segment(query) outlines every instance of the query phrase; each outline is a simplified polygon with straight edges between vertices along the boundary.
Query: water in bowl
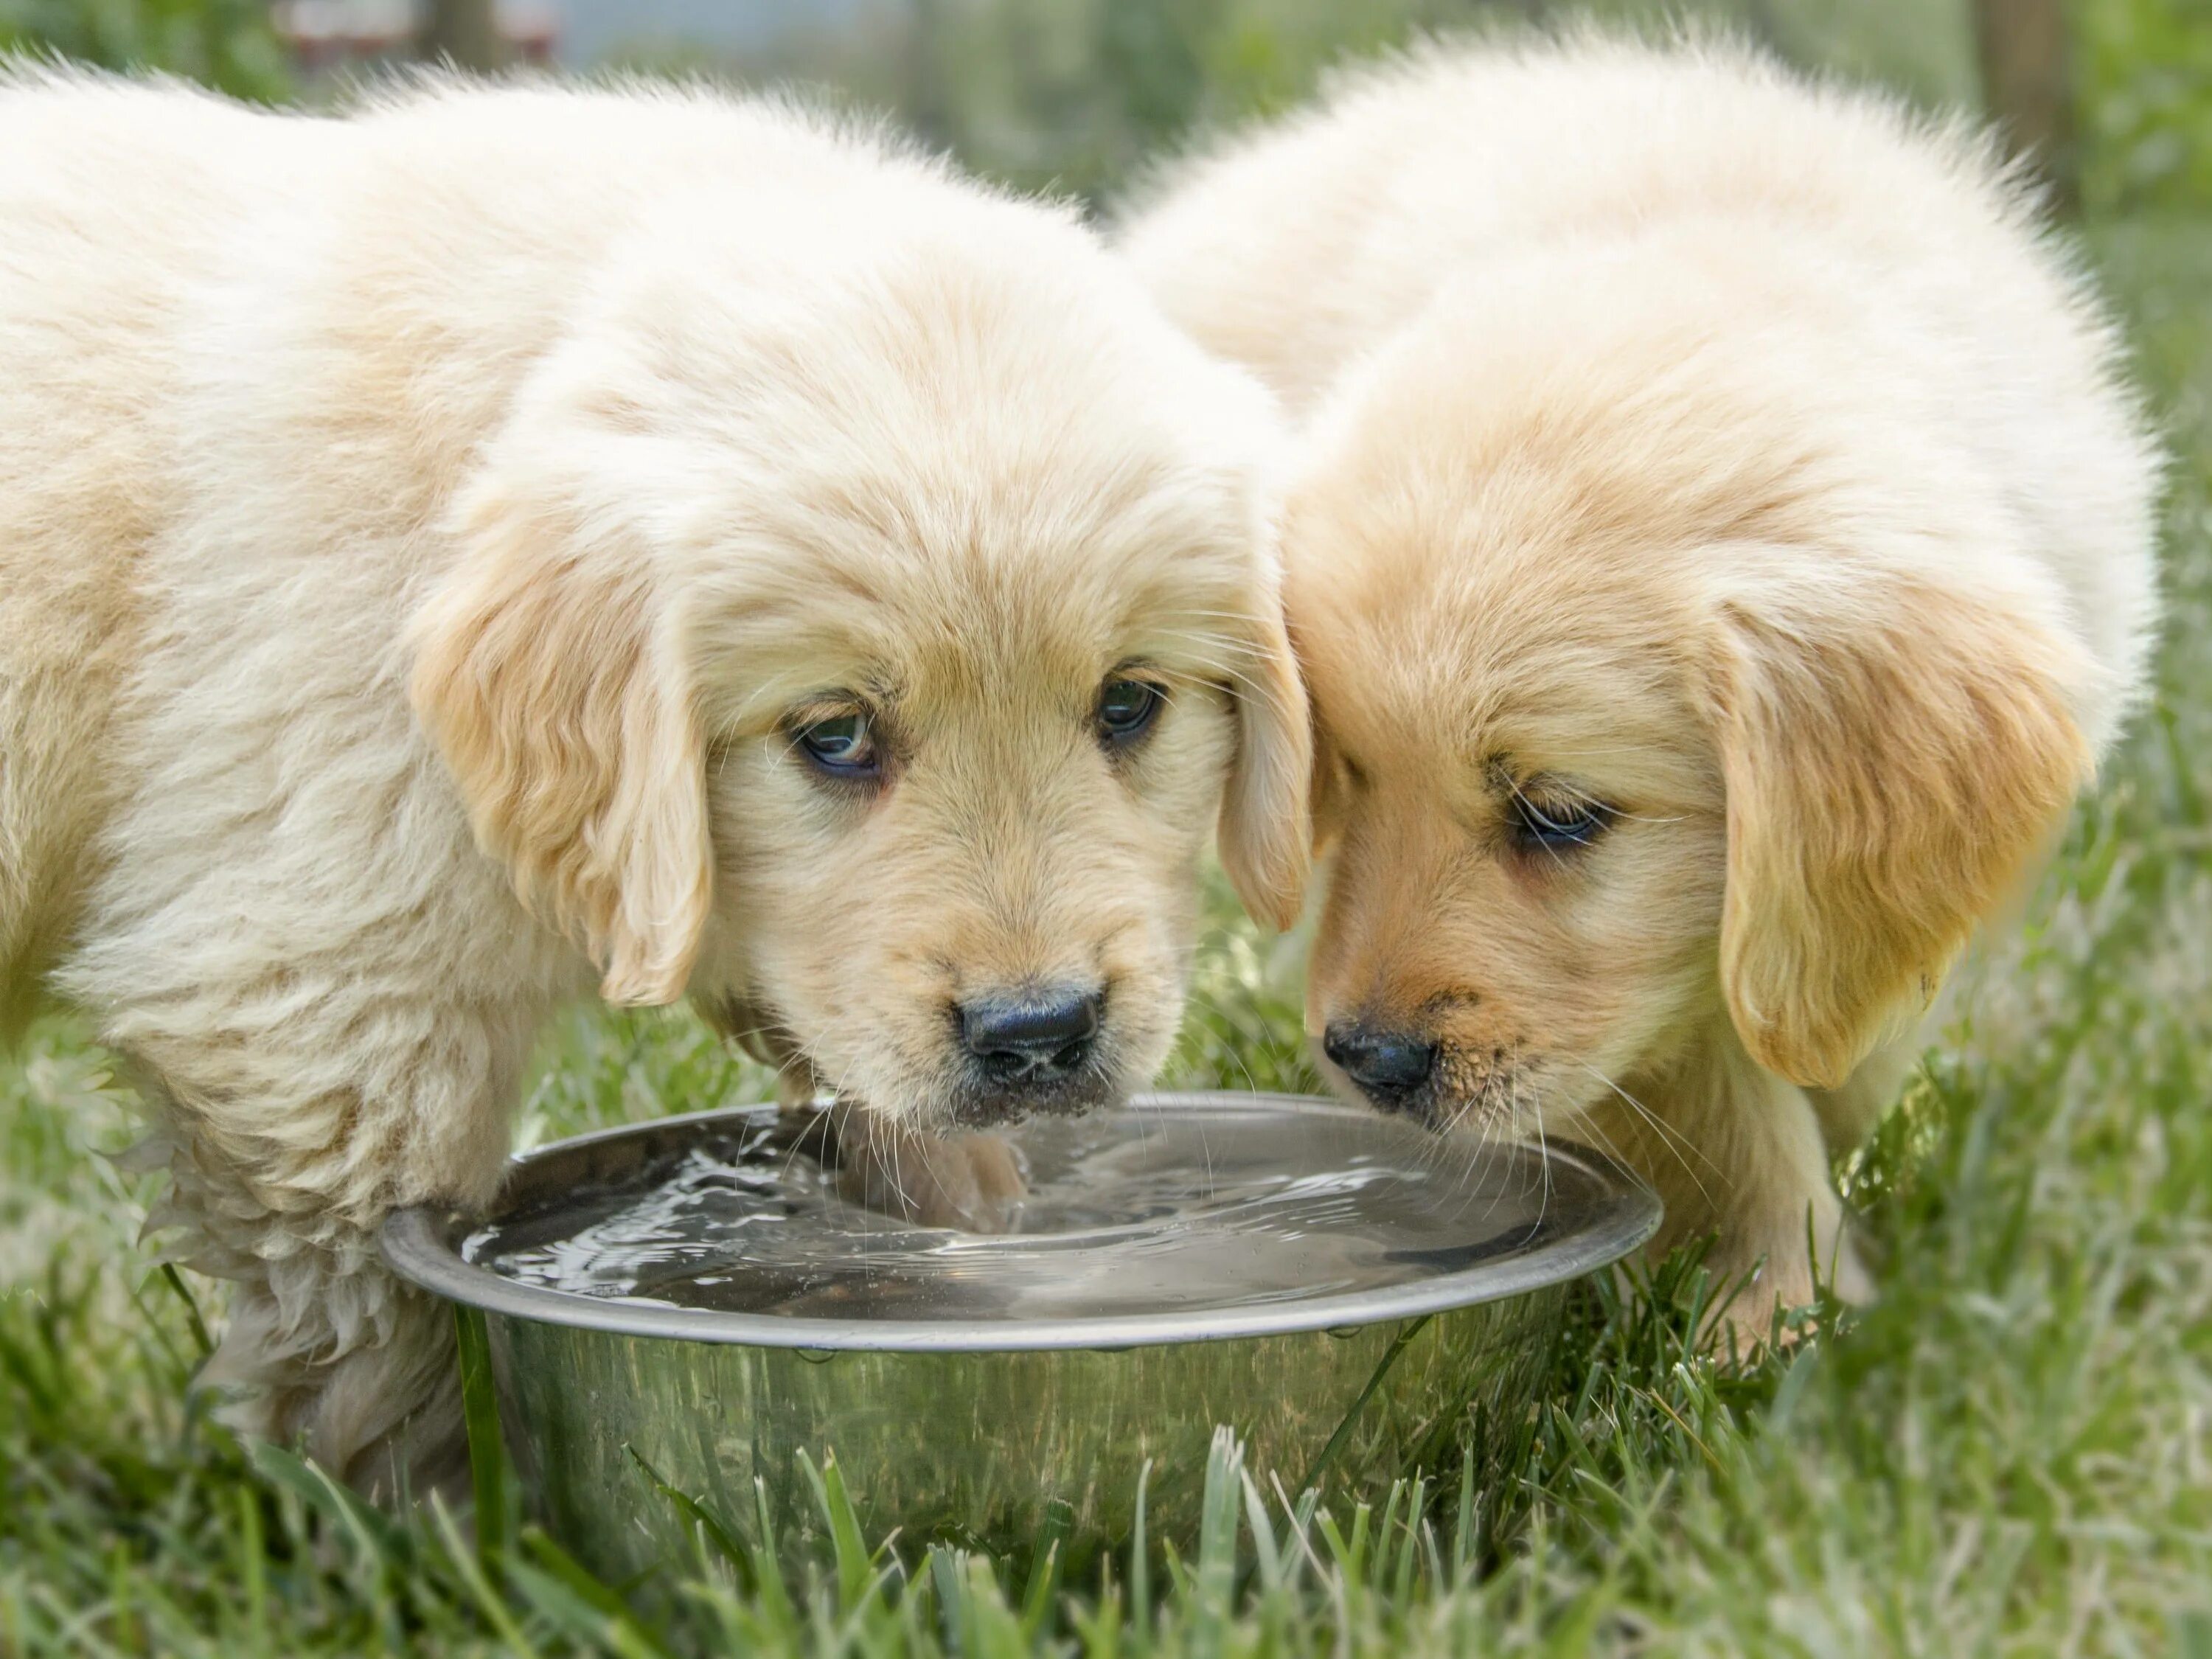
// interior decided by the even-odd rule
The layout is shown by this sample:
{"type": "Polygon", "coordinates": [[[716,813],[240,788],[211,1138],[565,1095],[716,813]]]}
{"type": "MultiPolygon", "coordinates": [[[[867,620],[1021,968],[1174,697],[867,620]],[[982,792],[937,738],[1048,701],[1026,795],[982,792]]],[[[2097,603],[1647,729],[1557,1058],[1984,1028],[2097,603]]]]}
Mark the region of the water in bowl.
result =
{"type": "Polygon", "coordinates": [[[620,1183],[544,1200],[477,1231],[462,1246],[465,1259],[519,1281],[563,1291],[713,1310],[866,1321],[1091,1318],[1232,1308],[1401,1285],[1534,1248],[1573,1226],[1597,1188],[1572,1166],[1549,1167],[1530,1149],[1430,1134],[1405,1123],[1352,1113],[1128,1109],[1074,1119],[1042,1119],[1004,1131],[1027,1167],[1027,1192],[1006,1233],[981,1234],[912,1225],[840,1199],[834,1176],[768,1113],[698,1142],[620,1183]]]}

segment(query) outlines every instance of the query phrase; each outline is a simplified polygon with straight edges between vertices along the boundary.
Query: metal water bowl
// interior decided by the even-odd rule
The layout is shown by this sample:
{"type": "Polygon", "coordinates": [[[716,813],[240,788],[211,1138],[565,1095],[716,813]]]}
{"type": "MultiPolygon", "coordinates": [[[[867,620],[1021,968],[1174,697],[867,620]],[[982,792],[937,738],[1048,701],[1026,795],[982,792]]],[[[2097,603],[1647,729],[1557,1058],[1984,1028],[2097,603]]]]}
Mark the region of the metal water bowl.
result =
{"type": "Polygon", "coordinates": [[[1127,1536],[1142,1477],[1155,1535],[1194,1535],[1209,1444],[1217,1425],[1235,1428],[1254,1467],[1334,1495],[1373,1496],[1412,1467],[1449,1461],[1478,1421],[1519,1421],[1541,1380],[1571,1283],[1644,1243],[1660,1222],[1657,1200],[1596,1154],[1447,1138],[1328,1102],[1276,1095],[1159,1094],[1079,1120],[1040,1120],[1003,1132],[1027,1162],[1035,1190],[1006,1232],[988,1236],[911,1225],[840,1202],[767,1108],[705,1113],[575,1138],[520,1158],[490,1223],[423,1208],[396,1213],[383,1231],[385,1256],[401,1276],[485,1315],[503,1425],[532,1513],[588,1565],[622,1579],[688,1555],[687,1520],[658,1486],[675,1487],[738,1534],[752,1532],[758,1482],[774,1513],[801,1525],[811,1513],[799,1458],[836,1457],[872,1531],[1018,1550],[1049,1530],[1074,1555],[1127,1536]],[[684,1243],[664,1250],[648,1243],[673,1216],[684,1243]]]}

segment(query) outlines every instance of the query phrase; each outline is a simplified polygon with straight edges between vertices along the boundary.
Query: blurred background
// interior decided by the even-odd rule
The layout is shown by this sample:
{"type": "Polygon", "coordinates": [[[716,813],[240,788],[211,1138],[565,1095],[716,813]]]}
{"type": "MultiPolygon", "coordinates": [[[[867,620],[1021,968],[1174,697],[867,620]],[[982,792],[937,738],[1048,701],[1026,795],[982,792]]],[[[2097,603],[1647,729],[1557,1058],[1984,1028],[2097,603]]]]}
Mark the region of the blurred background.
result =
{"type": "Polygon", "coordinates": [[[0,45],[53,51],[86,62],[164,67],[252,98],[323,100],[377,65],[447,58],[473,69],[520,64],[703,74],[749,84],[792,82],[838,89],[831,96],[895,112],[927,141],[1011,183],[1103,199],[1146,158],[1210,128],[1296,102],[1333,60],[1429,32],[1549,23],[1585,15],[1614,19],[1717,18],[1802,65],[1886,82],[1926,106],[1986,110],[2039,160],[2062,205],[2097,217],[2212,210],[2212,0],[0,0],[0,45]]]}

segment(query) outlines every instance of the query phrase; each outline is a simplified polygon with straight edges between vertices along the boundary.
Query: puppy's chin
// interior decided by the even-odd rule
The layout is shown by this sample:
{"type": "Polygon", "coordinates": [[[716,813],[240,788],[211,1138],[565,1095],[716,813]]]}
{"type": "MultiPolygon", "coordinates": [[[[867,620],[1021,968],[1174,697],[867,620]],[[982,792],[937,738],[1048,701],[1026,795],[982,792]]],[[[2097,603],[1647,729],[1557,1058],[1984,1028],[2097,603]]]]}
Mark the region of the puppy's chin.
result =
{"type": "Polygon", "coordinates": [[[919,1075],[900,1075],[900,1068],[878,1066],[864,1079],[848,1073],[844,1088],[834,1091],[840,1105],[867,1114],[876,1124],[903,1134],[941,1135],[1007,1127],[1036,1117],[1072,1117],[1126,1100],[1132,1086],[1127,1068],[1110,1049],[1061,1074],[1017,1083],[995,1078],[966,1057],[954,1053],[919,1075]]]}
{"type": "Polygon", "coordinates": [[[1124,1099],[1128,1091],[1111,1068],[1088,1064],[1076,1071],[1040,1085],[1010,1089],[994,1085],[988,1079],[969,1078],[948,1095],[942,1105],[944,1127],[963,1129],[991,1128],[1020,1122],[1035,1116],[1073,1117],[1124,1099]]]}
{"type": "Polygon", "coordinates": [[[1098,1058],[1055,1077],[1013,1085],[992,1078],[979,1067],[955,1059],[940,1079],[866,1095],[856,1093],[841,1097],[845,1103],[871,1113],[878,1121],[908,1133],[945,1134],[1008,1127],[1036,1117],[1072,1117],[1125,1100],[1129,1091],[1121,1070],[1109,1058],[1098,1058]]]}

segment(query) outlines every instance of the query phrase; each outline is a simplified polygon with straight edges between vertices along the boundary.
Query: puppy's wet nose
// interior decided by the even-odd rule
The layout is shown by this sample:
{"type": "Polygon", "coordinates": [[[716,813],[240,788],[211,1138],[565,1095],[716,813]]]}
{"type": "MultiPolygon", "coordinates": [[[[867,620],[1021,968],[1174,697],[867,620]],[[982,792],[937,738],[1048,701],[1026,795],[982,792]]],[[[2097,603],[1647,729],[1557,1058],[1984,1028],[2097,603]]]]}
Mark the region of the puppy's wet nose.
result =
{"type": "Polygon", "coordinates": [[[1095,990],[1073,987],[1054,987],[1030,993],[981,997],[961,1004],[959,1016],[963,1043],[994,1078],[1008,1082],[1042,1081],[1078,1069],[1087,1058],[1097,1030],[1102,996],[1095,990]]]}
{"type": "Polygon", "coordinates": [[[1393,1106],[1429,1079],[1437,1055],[1437,1044],[1413,1034],[1375,1030],[1349,1021],[1333,1023],[1325,1030],[1322,1046],[1326,1055],[1381,1105],[1393,1106]]]}

